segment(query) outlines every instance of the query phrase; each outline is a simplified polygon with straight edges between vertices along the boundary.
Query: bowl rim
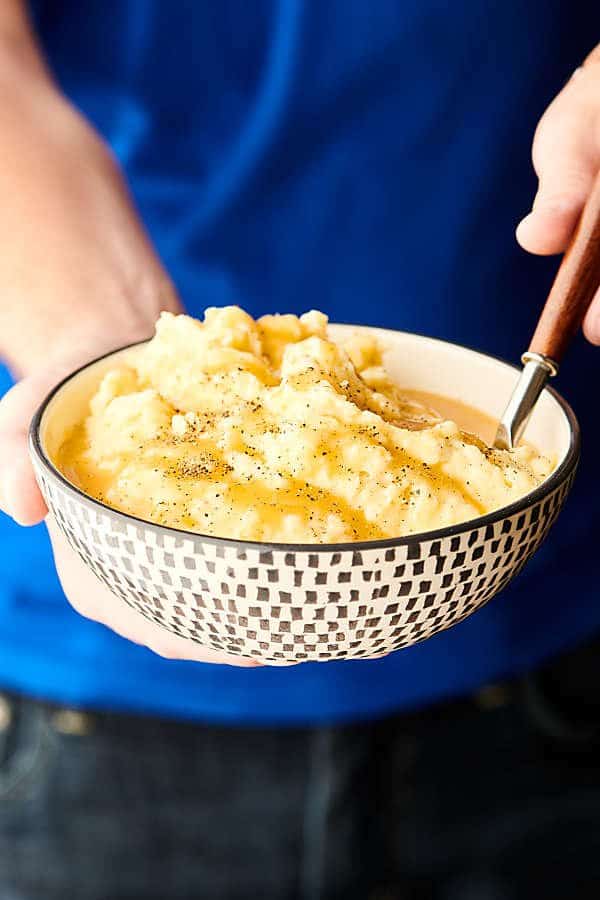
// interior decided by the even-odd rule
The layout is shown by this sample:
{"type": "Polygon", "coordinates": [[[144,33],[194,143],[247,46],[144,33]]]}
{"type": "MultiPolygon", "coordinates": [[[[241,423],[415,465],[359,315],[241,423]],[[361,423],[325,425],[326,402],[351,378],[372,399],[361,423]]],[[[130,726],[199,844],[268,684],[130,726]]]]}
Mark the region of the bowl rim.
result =
{"type": "MultiPolygon", "coordinates": [[[[579,460],[581,440],[579,423],[570,405],[555,389],[548,385],[543,389],[551,394],[567,418],[570,430],[569,446],[562,462],[539,486],[514,502],[484,515],[453,525],[403,536],[366,541],[327,543],[291,543],[271,541],[257,541],[215,536],[159,524],[116,509],[92,497],[70,482],[48,457],[42,445],[40,430],[44,415],[51,401],[64,386],[85,370],[109,357],[149,342],[150,337],[111,350],[85,363],[62,379],[46,396],[32,418],[28,434],[30,451],[47,473],[60,482],[61,486],[79,502],[83,502],[94,511],[109,514],[124,522],[148,529],[158,534],[168,534],[175,538],[184,538],[216,545],[225,545],[242,550],[246,550],[318,553],[355,552],[392,549],[401,546],[409,546],[448,538],[491,525],[524,511],[542,500],[571,475],[579,460]]],[[[359,329],[364,328],[384,334],[400,334],[462,349],[502,364],[518,372],[519,367],[502,358],[459,343],[418,333],[367,325],[334,322],[330,325],[359,329]]]]}

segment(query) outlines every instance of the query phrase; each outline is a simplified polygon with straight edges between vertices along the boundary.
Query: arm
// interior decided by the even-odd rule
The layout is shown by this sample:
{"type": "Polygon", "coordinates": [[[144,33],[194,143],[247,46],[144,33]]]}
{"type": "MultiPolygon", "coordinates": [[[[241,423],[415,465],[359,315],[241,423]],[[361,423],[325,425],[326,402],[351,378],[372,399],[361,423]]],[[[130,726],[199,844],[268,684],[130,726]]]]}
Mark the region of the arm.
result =
{"type": "MultiPolygon", "coordinates": [[[[38,523],[47,512],[33,475],[27,448],[27,430],[32,414],[54,384],[75,367],[111,349],[149,336],[161,309],[179,310],[179,301],[137,215],[119,168],[105,143],[59,91],[42,58],[20,0],[0,0],[0,242],[0,355],[21,379],[0,401],[0,508],[22,524],[38,523]]],[[[68,599],[81,614],[102,623],[123,636],[166,657],[230,663],[234,660],[161,630],[115,598],[88,571],[48,519],[48,524],[58,573],[68,599]]],[[[255,665],[237,660],[236,664],[255,665]]]]}
{"type": "MultiPolygon", "coordinates": [[[[539,184],[532,211],[521,221],[517,229],[517,237],[523,248],[533,253],[544,255],[564,252],[600,166],[600,43],[591,53],[547,109],[539,124],[534,138],[532,156],[539,184]]],[[[600,292],[598,292],[585,318],[584,329],[587,338],[594,344],[600,344],[600,292]]]]}
{"type": "Polygon", "coordinates": [[[4,0],[0,12],[0,225],[3,247],[0,275],[4,300],[0,311],[0,354],[17,373],[27,373],[38,367],[40,359],[60,357],[77,343],[83,353],[87,342],[97,339],[99,348],[127,337],[146,336],[162,307],[176,308],[175,293],[152,249],[137,216],[117,166],[106,145],[60,93],[43,62],[19,0],[4,0]]]}

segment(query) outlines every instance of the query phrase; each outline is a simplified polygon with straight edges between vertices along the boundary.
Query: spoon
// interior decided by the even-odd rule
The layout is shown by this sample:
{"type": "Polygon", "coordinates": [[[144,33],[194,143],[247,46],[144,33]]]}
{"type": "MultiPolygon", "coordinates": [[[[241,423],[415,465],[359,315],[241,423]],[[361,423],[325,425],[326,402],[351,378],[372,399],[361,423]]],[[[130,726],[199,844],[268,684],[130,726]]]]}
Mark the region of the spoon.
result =
{"type": "Polygon", "coordinates": [[[515,448],[525,429],[536,402],[550,377],[556,376],[565,351],[581,325],[586,312],[600,284],[600,171],[582,213],[573,237],[565,253],[540,316],[528,350],[522,357],[523,368],[513,392],[500,420],[494,443],[495,448],[506,450],[515,448]]]}

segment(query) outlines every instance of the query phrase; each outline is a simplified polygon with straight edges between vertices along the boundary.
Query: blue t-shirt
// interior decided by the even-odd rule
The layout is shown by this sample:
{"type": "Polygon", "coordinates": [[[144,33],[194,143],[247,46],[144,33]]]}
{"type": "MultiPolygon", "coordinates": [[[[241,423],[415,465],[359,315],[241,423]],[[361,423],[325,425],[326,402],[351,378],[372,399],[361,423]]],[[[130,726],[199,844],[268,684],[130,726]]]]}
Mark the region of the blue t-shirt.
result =
{"type": "MultiPolygon", "coordinates": [[[[238,303],[251,312],[325,310],[332,320],[362,322],[432,334],[516,360],[526,344],[557,262],[530,257],[516,246],[513,227],[529,206],[536,186],[530,164],[530,142],[539,115],[597,39],[597,4],[556,0],[440,3],[435,0],[318,0],[222,0],[218,3],[131,0],[39,0],[34,5],[38,31],[63,88],[109,140],[125,168],[142,215],[189,310],[198,316],[207,305],[238,303]]],[[[60,593],[43,529],[21,530],[4,518],[0,524],[0,685],[70,703],[222,721],[292,722],[358,719],[467,691],[491,679],[520,671],[599,628],[595,550],[600,534],[593,455],[600,438],[594,397],[600,354],[580,341],[566,360],[559,385],[580,416],[585,442],[581,472],[572,498],[550,538],[511,589],[458,627],[382,661],[320,664],[252,670],[164,661],[73,613],[60,593]]]]}

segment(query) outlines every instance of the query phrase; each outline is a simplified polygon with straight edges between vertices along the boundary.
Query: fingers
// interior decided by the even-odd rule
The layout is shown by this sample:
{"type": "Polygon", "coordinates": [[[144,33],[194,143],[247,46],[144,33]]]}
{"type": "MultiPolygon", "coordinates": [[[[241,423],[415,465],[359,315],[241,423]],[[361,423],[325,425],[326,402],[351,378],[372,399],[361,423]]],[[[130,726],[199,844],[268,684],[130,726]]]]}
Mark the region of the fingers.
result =
{"type": "Polygon", "coordinates": [[[81,615],[104,625],[125,639],[144,646],[164,658],[218,664],[227,664],[239,667],[255,668],[263,664],[256,661],[231,655],[202,646],[195,642],[170,633],[147,619],[140,613],[112,594],[83,563],[64,538],[50,515],[46,522],[52,545],[57,570],[64,591],[74,609],[81,615]]]}
{"type": "Polygon", "coordinates": [[[28,432],[30,420],[51,384],[32,377],[23,380],[10,389],[0,401],[0,508],[19,523],[25,525],[31,525],[41,521],[46,513],[46,507],[36,483],[28,452],[28,432]]]}
{"type": "Polygon", "coordinates": [[[31,464],[27,455],[27,435],[23,437],[19,436],[13,440],[1,441],[0,462],[3,472],[2,483],[0,487],[0,509],[9,515],[20,525],[27,526],[36,524],[42,520],[46,513],[46,505],[37,485],[31,464]],[[5,458],[10,461],[5,464],[5,458]]]}
{"type": "Polygon", "coordinates": [[[593,64],[577,71],[543,116],[536,132],[533,145],[533,163],[540,182],[532,210],[517,227],[517,239],[523,248],[533,253],[544,255],[562,252],[566,249],[600,164],[600,96],[598,66],[593,64]]]}
{"type": "Polygon", "coordinates": [[[532,211],[519,223],[516,233],[517,240],[524,249],[539,255],[549,255],[564,252],[572,235],[587,194],[585,186],[573,183],[569,190],[563,184],[563,189],[570,192],[559,195],[553,194],[549,188],[547,193],[535,200],[532,211]]]}
{"type": "MultiPolygon", "coordinates": [[[[600,345],[600,289],[596,294],[584,319],[583,328],[586,338],[593,344],[600,345]]],[[[595,74],[598,95],[600,98],[600,43],[590,54],[586,60],[585,69],[595,74]]],[[[600,120],[596,118],[596,132],[600,131],[600,120]]],[[[600,136],[598,140],[600,144],[600,136]]]]}
{"type": "Polygon", "coordinates": [[[46,396],[58,382],[91,354],[77,353],[24,378],[11,388],[0,400],[0,508],[21,525],[31,525],[39,523],[48,512],[36,482],[29,455],[28,442],[29,425],[34,414],[46,396]]]}

